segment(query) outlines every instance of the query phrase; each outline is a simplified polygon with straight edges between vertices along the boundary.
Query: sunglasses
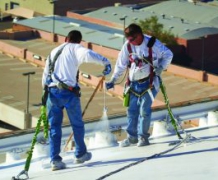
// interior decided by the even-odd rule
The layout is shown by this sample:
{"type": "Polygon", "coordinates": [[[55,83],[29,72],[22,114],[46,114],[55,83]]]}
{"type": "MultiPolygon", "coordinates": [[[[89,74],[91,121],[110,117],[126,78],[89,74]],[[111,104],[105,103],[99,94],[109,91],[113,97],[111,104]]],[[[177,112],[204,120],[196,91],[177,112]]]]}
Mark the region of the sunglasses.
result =
{"type": "Polygon", "coordinates": [[[133,36],[135,37],[128,37],[127,39],[131,42],[135,41],[137,39],[138,35],[133,36]]]}

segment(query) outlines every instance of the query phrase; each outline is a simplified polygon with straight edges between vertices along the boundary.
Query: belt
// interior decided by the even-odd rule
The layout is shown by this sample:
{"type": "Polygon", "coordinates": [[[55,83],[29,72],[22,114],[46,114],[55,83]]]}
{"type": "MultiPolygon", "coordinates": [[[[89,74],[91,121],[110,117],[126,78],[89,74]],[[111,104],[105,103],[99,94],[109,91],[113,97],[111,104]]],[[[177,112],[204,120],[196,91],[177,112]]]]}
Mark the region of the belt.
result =
{"type": "Polygon", "coordinates": [[[66,85],[68,84],[62,83],[58,83],[58,85],[52,86],[48,88],[53,88],[64,89],[68,90],[74,93],[80,97],[81,95],[80,91],[80,87],[73,87],[66,85]]]}
{"type": "Polygon", "coordinates": [[[56,85],[54,86],[49,86],[49,88],[53,88],[64,89],[71,91],[75,90],[74,89],[74,87],[69,87],[71,86],[65,87],[62,86],[62,87],[56,85]]]}
{"type": "Polygon", "coordinates": [[[150,76],[148,76],[144,78],[136,81],[136,82],[141,83],[145,82],[145,81],[149,80],[150,76]]]}
{"type": "Polygon", "coordinates": [[[66,85],[68,84],[62,83],[61,82],[59,83],[58,84],[53,86],[49,86],[49,88],[54,88],[65,89],[71,91],[72,91],[76,88],[74,87],[66,85]]]}

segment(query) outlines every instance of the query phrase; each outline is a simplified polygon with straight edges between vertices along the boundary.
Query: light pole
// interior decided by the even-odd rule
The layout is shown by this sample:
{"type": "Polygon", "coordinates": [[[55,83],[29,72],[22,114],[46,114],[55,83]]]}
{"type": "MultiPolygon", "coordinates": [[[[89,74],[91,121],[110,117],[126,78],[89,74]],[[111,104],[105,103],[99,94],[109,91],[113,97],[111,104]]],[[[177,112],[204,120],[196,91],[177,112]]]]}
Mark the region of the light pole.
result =
{"type": "Polygon", "coordinates": [[[203,37],[205,36],[201,37],[202,41],[202,59],[201,68],[203,72],[204,69],[204,55],[205,51],[204,53],[205,41],[205,37],[203,37]]]}
{"type": "Polygon", "coordinates": [[[54,43],[55,39],[55,3],[59,0],[50,0],[50,4],[53,4],[53,14],[52,12],[53,16],[53,22],[52,28],[53,40],[54,43]]]}
{"type": "MultiPolygon", "coordinates": [[[[125,16],[119,19],[122,21],[123,21],[123,32],[124,34],[125,27],[125,23],[127,16],[125,16]]],[[[125,33],[123,39],[123,45],[125,41],[125,33]]]]}
{"type": "Polygon", "coordinates": [[[25,119],[24,117],[25,125],[24,123],[25,129],[27,128],[31,128],[32,122],[31,123],[32,118],[31,114],[29,112],[29,95],[30,81],[30,75],[32,75],[36,73],[34,72],[26,72],[28,73],[23,73],[24,76],[28,76],[27,92],[27,103],[25,113],[25,119]]]}

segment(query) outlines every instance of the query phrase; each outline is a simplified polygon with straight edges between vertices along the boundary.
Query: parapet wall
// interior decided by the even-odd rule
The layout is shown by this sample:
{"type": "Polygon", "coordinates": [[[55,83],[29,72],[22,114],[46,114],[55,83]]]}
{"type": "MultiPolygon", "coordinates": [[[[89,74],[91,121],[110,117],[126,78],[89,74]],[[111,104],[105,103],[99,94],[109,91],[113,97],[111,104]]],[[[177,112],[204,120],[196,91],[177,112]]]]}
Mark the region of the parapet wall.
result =
{"type": "Polygon", "coordinates": [[[182,67],[175,65],[170,64],[167,70],[167,72],[168,72],[184,77],[194,79],[200,81],[206,81],[205,77],[204,79],[205,75],[206,72],[199,70],[187,69],[189,68],[182,67]]]}
{"type": "Polygon", "coordinates": [[[26,39],[31,38],[33,35],[33,30],[17,31],[13,32],[15,31],[8,30],[4,30],[6,31],[1,31],[0,34],[0,39],[15,39],[13,40],[26,39]]]}
{"type": "Polygon", "coordinates": [[[13,56],[25,59],[26,57],[26,49],[22,49],[11,45],[4,42],[0,41],[0,51],[5,52],[3,53],[9,54],[13,56]]]}
{"type": "Polygon", "coordinates": [[[107,21],[106,21],[99,19],[95,18],[82,15],[68,11],[66,15],[67,17],[72,18],[78,19],[81,20],[92,23],[106,26],[116,28],[123,29],[123,25],[122,25],[115,23],[107,21]]]}

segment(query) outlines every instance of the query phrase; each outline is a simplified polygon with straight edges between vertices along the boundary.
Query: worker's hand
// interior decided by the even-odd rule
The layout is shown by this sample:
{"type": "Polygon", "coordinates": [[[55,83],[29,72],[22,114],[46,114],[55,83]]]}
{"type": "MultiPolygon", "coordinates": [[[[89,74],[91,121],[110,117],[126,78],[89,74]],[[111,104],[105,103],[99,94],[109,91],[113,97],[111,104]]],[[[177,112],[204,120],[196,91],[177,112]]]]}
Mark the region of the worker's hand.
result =
{"type": "Polygon", "coordinates": [[[115,80],[113,78],[111,81],[107,82],[105,82],[105,86],[107,90],[113,88],[114,88],[114,86],[115,80]]]}
{"type": "Polygon", "coordinates": [[[112,65],[108,64],[104,66],[106,67],[105,68],[102,73],[104,74],[102,75],[106,75],[110,74],[110,73],[112,69],[111,70],[111,66],[112,65]]]}
{"type": "Polygon", "coordinates": [[[158,67],[154,69],[155,75],[160,76],[163,71],[163,67],[161,66],[158,67]]]}
{"type": "Polygon", "coordinates": [[[108,81],[110,82],[106,82],[105,85],[105,86],[107,90],[113,88],[114,88],[114,82],[108,81]]]}

